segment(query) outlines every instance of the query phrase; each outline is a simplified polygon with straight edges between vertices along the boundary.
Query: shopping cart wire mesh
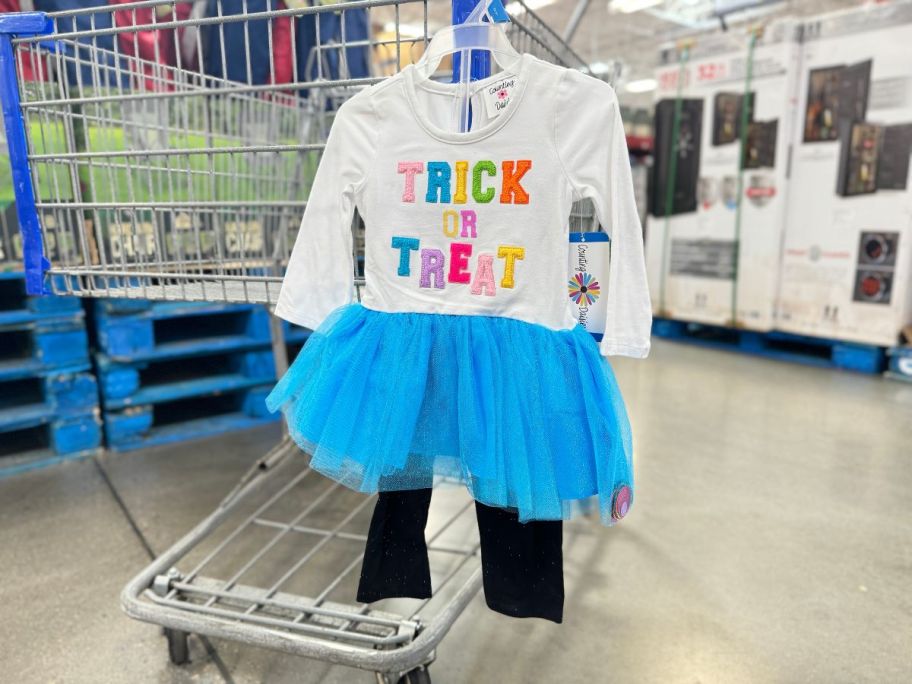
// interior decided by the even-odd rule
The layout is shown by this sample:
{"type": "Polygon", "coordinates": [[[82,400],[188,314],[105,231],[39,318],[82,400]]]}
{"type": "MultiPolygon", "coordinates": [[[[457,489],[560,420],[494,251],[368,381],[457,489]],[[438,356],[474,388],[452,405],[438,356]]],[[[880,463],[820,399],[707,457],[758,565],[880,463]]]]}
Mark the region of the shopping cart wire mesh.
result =
{"type": "MultiPolygon", "coordinates": [[[[23,225],[29,284],[57,294],[155,299],[274,303],[334,112],[345,99],[418,57],[428,39],[429,3],[415,0],[364,0],[311,5],[277,0],[214,0],[191,2],[145,0],[36,15],[13,41],[18,104],[26,145],[26,159],[34,207],[22,207],[44,226],[42,233],[23,225]]],[[[508,29],[517,48],[573,67],[583,63],[531,10],[517,15],[508,29]]],[[[355,219],[356,278],[363,276],[363,225],[355,219]]]]}

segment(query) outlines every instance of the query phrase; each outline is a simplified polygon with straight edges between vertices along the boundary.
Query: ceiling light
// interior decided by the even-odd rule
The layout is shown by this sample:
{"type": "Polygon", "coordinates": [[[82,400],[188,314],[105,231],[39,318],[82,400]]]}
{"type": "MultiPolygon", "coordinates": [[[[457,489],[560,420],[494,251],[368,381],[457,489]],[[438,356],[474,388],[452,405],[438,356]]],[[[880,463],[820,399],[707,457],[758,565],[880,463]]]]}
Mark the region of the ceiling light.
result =
{"type": "Polygon", "coordinates": [[[557,0],[524,0],[524,3],[514,1],[507,4],[505,8],[508,14],[515,16],[524,12],[528,9],[533,11],[554,3],[557,0]]]}
{"type": "Polygon", "coordinates": [[[626,84],[625,89],[627,92],[634,93],[645,93],[656,89],[657,85],[657,81],[652,78],[646,78],[644,79],[635,80],[626,84]]]}
{"type": "Polygon", "coordinates": [[[607,73],[613,69],[613,64],[599,61],[588,64],[588,70],[591,74],[595,74],[599,75],[607,73]]]}
{"type": "Polygon", "coordinates": [[[623,13],[632,13],[655,7],[662,4],[664,0],[610,0],[609,5],[610,10],[623,13]]]}
{"type": "MultiPolygon", "coordinates": [[[[422,26],[404,23],[400,23],[398,26],[398,33],[400,36],[409,38],[424,37],[425,33],[422,26]]],[[[384,31],[390,33],[396,33],[397,27],[396,22],[390,21],[385,24],[383,28],[384,31]]]]}

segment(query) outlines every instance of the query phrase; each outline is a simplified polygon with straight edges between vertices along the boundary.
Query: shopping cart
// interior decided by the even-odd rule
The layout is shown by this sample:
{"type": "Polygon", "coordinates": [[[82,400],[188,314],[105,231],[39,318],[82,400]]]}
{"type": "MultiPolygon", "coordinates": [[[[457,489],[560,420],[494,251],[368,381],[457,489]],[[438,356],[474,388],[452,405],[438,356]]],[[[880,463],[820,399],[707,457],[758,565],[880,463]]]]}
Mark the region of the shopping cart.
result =
{"type": "MultiPolygon", "coordinates": [[[[430,6],[420,0],[361,0],[328,4],[271,0],[140,0],[94,8],[0,16],[0,87],[29,291],[85,297],[274,304],[326,134],[341,101],[417,57],[427,40],[430,6]]],[[[351,604],[372,500],[313,474],[288,437],[257,462],[211,515],[135,577],[122,592],[122,603],[129,616],[164,626],[172,662],[187,661],[189,633],[223,638],[372,671],[380,681],[429,681],[427,669],[438,644],[481,585],[477,542],[465,544],[475,528],[470,498],[454,489],[435,494],[435,527],[428,532],[436,594],[428,601],[392,600],[371,606],[351,604]]],[[[516,48],[571,67],[583,63],[531,10],[516,14],[508,30],[516,48]]],[[[282,324],[272,321],[277,372],[287,367],[282,324]]],[[[360,222],[354,223],[356,284],[362,285],[360,222]]],[[[579,231],[593,222],[591,209],[576,209],[579,231]]],[[[460,1],[453,13],[468,14],[460,1]]]]}

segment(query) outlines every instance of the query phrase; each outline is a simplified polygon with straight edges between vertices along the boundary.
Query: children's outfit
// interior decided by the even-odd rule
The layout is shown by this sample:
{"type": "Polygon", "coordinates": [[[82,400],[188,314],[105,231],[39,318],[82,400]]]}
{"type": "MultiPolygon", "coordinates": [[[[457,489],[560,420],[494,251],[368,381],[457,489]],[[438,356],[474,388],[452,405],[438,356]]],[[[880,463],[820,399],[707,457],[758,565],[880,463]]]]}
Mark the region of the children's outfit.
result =
{"type": "MultiPolygon", "coordinates": [[[[463,134],[447,130],[455,86],[423,79],[414,66],[352,97],[337,112],[313,186],[276,307],[276,315],[315,331],[268,399],[271,410],[283,409],[293,438],[312,456],[311,467],[348,486],[364,492],[413,492],[420,500],[436,474],[462,481],[480,505],[514,516],[516,529],[531,521],[562,521],[594,496],[605,525],[624,517],[632,499],[632,448],[628,417],[606,355],[647,356],[651,319],[642,244],[624,133],[615,92],[604,82],[524,54],[512,70],[472,83],[472,127],[463,134]],[[611,266],[607,286],[607,327],[600,344],[575,321],[568,292],[568,219],[573,201],[591,198],[599,221],[611,238],[611,266]],[[365,284],[360,303],[355,299],[351,222],[356,207],[365,222],[365,284]]],[[[369,576],[361,577],[365,598],[383,593],[369,576]]],[[[392,499],[384,496],[378,505],[381,517],[392,499]]]]}

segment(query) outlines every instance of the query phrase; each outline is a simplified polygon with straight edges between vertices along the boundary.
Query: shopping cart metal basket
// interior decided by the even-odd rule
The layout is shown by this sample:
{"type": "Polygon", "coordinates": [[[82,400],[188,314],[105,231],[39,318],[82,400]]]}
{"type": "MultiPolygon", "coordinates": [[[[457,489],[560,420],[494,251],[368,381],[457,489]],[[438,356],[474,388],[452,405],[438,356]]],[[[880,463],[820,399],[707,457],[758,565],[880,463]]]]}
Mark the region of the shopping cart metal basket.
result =
{"type": "MultiPolygon", "coordinates": [[[[0,16],[0,91],[29,291],[86,297],[274,304],[332,115],[343,100],[416,58],[426,43],[433,10],[426,0],[361,0],[327,3],[298,0],[137,0],[49,12],[0,16]]],[[[122,603],[129,616],[164,626],[173,662],[188,660],[188,633],[209,635],[373,671],[380,681],[430,681],[426,667],[440,641],[481,585],[477,543],[463,542],[475,520],[467,497],[435,496],[442,511],[428,537],[437,592],[429,601],[385,601],[380,607],[350,604],[363,547],[365,515],[373,501],[313,474],[288,438],[259,460],[210,516],[138,574],[123,591],[122,603]]],[[[583,61],[528,8],[516,15],[508,30],[516,48],[565,65],[580,67],[583,61]]],[[[277,371],[286,368],[281,325],[273,324],[277,371]]],[[[452,9],[455,16],[468,14],[474,3],[459,1],[452,9]]],[[[591,211],[576,210],[580,223],[592,221],[591,211]]],[[[360,259],[355,258],[357,283],[361,285],[360,259]]]]}

